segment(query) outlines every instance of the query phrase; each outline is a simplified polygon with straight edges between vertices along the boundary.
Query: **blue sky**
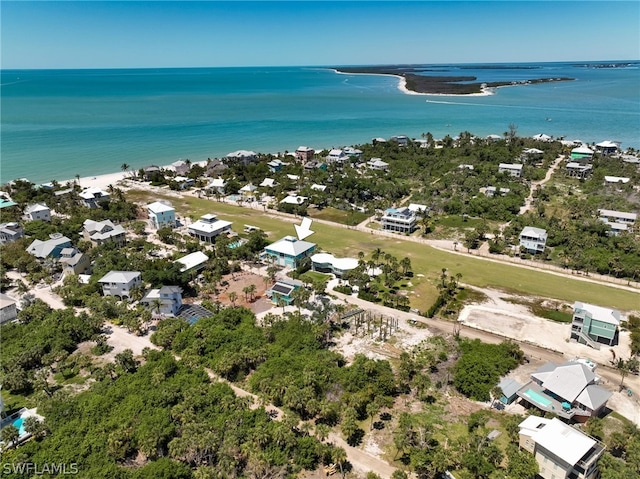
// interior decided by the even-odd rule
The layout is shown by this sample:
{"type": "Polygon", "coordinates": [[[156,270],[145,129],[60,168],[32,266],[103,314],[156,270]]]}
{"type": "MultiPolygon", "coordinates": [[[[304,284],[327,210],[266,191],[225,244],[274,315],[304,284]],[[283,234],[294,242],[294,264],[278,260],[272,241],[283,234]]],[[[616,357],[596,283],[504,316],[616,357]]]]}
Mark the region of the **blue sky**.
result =
{"type": "Polygon", "coordinates": [[[640,1],[531,1],[484,2],[480,1],[412,2],[241,2],[132,2],[62,1],[40,2],[2,0],[1,5],[1,68],[78,68],[323,65],[414,63],[502,62],[640,59],[640,1]]]}

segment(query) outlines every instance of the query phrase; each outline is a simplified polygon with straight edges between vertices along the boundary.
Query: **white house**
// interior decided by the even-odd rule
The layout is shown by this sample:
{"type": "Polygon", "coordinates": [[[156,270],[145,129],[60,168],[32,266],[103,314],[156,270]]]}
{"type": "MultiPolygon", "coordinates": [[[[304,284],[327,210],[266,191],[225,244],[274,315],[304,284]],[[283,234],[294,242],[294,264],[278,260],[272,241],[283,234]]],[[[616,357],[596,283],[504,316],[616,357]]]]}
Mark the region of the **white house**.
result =
{"type": "Polygon", "coordinates": [[[503,196],[509,193],[510,189],[509,188],[505,188],[492,186],[489,186],[484,189],[484,192],[485,196],[490,197],[499,196],[503,196]]]}
{"type": "Polygon", "coordinates": [[[176,222],[175,217],[175,209],[169,204],[159,201],[147,205],[148,216],[153,226],[157,229],[165,227],[175,227],[176,222]]]}
{"type": "Polygon", "coordinates": [[[82,205],[91,208],[98,208],[102,204],[106,203],[110,201],[110,197],[109,193],[97,187],[89,187],[80,192],[79,195],[82,205]]]}
{"type": "Polygon", "coordinates": [[[520,246],[530,253],[537,253],[544,252],[545,246],[546,246],[547,234],[546,230],[539,228],[528,226],[522,229],[522,231],[519,236],[520,246]]]}
{"type": "Polygon", "coordinates": [[[612,234],[616,235],[622,232],[628,231],[632,232],[638,215],[634,213],[603,209],[598,210],[599,219],[607,225],[609,226],[612,234]]]}
{"type": "Polygon", "coordinates": [[[39,220],[49,222],[51,221],[51,211],[49,207],[44,204],[37,203],[29,206],[25,210],[25,215],[26,219],[31,220],[39,220]]]}
{"type": "Polygon", "coordinates": [[[312,184],[310,188],[311,190],[323,192],[326,190],[327,186],[325,185],[316,184],[312,184]]]}
{"type": "Polygon", "coordinates": [[[251,162],[255,161],[258,155],[254,151],[242,150],[237,150],[226,155],[225,160],[236,160],[241,162],[246,165],[251,162]]]}
{"type": "Polygon", "coordinates": [[[539,467],[538,477],[545,479],[558,479],[562,478],[581,479],[595,479],[599,477],[598,462],[606,450],[602,444],[575,428],[568,425],[556,418],[548,419],[536,416],[529,416],[519,424],[519,447],[533,454],[539,467]]]}
{"type": "Polygon", "coordinates": [[[523,164],[505,163],[499,163],[498,173],[508,173],[510,176],[519,178],[522,174],[523,164]]]}
{"type": "Polygon", "coordinates": [[[545,142],[549,142],[552,141],[552,137],[548,135],[541,133],[533,136],[532,139],[539,141],[545,142]]]}
{"type": "Polygon", "coordinates": [[[88,219],[84,221],[82,234],[84,239],[91,242],[95,245],[99,245],[108,241],[112,241],[120,245],[124,244],[126,233],[125,229],[120,225],[115,225],[111,220],[95,221],[88,219]]]}
{"type": "Polygon", "coordinates": [[[228,232],[231,230],[231,222],[218,219],[216,215],[212,214],[205,214],[197,221],[188,226],[188,231],[191,236],[208,243],[214,243],[216,237],[220,234],[228,232]]]}
{"type": "Polygon", "coordinates": [[[630,178],[626,177],[606,176],[604,178],[604,184],[606,185],[619,184],[626,184],[630,182],[630,178]]]}
{"type": "Polygon", "coordinates": [[[24,231],[21,225],[17,223],[13,222],[0,224],[0,244],[3,244],[15,241],[20,238],[24,237],[24,231]]]}
{"type": "Polygon", "coordinates": [[[412,233],[416,228],[416,224],[417,218],[415,212],[410,210],[407,206],[400,208],[390,208],[386,209],[381,219],[382,227],[385,230],[406,233],[412,233]]]}
{"type": "Polygon", "coordinates": [[[348,159],[348,155],[341,149],[334,149],[330,150],[328,155],[326,159],[328,163],[332,163],[336,162],[338,163],[342,163],[348,159]]]}
{"type": "Polygon", "coordinates": [[[358,266],[358,260],[354,258],[338,258],[331,254],[323,253],[317,253],[311,256],[312,270],[318,272],[335,274],[337,277],[341,277],[358,266]]]}
{"type": "Polygon", "coordinates": [[[274,178],[265,178],[259,185],[259,187],[272,188],[278,185],[274,178]]]}
{"type": "Polygon", "coordinates": [[[603,155],[608,155],[616,153],[619,149],[619,144],[613,141],[605,140],[595,145],[597,150],[603,155]]]}
{"type": "Polygon", "coordinates": [[[389,164],[385,162],[380,158],[371,158],[367,163],[368,168],[372,170],[381,171],[387,171],[389,166],[389,164]]]}
{"type": "Polygon", "coordinates": [[[219,178],[214,179],[204,188],[212,194],[224,194],[226,185],[228,183],[224,179],[219,177],[219,178]]]}
{"type": "Polygon", "coordinates": [[[176,176],[172,179],[177,185],[179,189],[186,189],[191,187],[194,186],[195,182],[194,178],[190,178],[183,176],[176,176]]]}
{"type": "Polygon", "coordinates": [[[97,281],[102,285],[103,295],[106,296],[114,296],[119,298],[130,297],[131,290],[136,287],[140,287],[142,283],[141,273],[137,271],[111,271],[97,281]]]}
{"type": "Polygon", "coordinates": [[[205,265],[209,258],[206,254],[200,251],[196,251],[174,261],[180,266],[180,271],[186,273],[195,273],[203,269],[205,265]]]}
{"type": "Polygon", "coordinates": [[[0,293],[0,324],[11,321],[15,320],[17,317],[17,307],[16,302],[4,293],[0,293]]]}
{"type": "Polygon", "coordinates": [[[178,313],[182,305],[182,289],[178,286],[163,286],[162,288],[156,289],[152,289],[142,298],[141,303],[145,304],[151,311],[164,316],[177,316],[178,313]]]}
{"type": "Polygon", "coordinates": [[[307,197],[298,195],[294,193],[290,193],[292,194],[289,194],[279,202],[282,204],[285,204],[300,205],[304,203],[308,198],[307,197]]]}

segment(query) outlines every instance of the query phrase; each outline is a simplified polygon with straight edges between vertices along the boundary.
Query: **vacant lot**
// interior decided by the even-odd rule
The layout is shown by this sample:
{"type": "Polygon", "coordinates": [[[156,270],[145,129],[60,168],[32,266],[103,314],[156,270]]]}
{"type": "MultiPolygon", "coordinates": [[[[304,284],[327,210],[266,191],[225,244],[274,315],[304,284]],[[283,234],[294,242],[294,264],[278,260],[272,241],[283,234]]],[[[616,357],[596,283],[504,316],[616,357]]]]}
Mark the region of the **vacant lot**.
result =
{"type": "MultiPolygon", "coordinates": [[[[313,222],[312,229],[316,233],[308,239],[318,244],[321,249],[337,255],[357,257],[359,250],[368,255],[378,247],[400,259],[407,256],[411,259],[413,270],[416,275],[413,279],[414,293],[411,297],[412,306],[422,310],[431,305],[438,293],[436,288],[442,268],[446,268],[451,274],[461,273],[463,282],[477,286],[495,288],[571,302],[579,300],[624,310],[637,310],[640,304],[638,293],[523,268],[507,264],[491,262],[468,256],[459,255],[436,249],[424,244],[407,241],[400,235],[395,239],[332,225],[313,222]]],[[[286,235],[295,235],[293,221],[300,222],[299,218],[284,218],[259,209],[237,206],[191,196],[178,197],[167,191],[166,198],[175,206],[178,217],[188,216],[195,219],[205,213],[217,213],[222,219],[233,221],[235,231],[241,231],[242,225],[249,224],[261,227],[272,241],[286,235]]],[[[126,194],[134,201],[145,202],[154,199],[163,199],[164,193],[153,193],[146,191],[130,191],[126,194]]]]}

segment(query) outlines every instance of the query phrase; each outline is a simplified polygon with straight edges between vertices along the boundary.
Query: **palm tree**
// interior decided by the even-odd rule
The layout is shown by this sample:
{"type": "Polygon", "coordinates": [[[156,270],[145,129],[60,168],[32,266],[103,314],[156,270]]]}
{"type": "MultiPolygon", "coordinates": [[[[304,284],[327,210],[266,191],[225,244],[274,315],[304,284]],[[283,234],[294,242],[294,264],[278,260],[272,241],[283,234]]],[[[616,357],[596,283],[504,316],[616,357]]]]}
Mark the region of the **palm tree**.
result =
{"type": "Polygon", "coordinates": [[[339,465],[341,473],[342,479],[344,479],[345,475],[344,474],[343,464],[347,461],[347,456],[346,452],[343,448],[337,447],[339,448],[335,448],[332,452],[332,457],[335,462],[339,465]]]}
{"type": "Polygon", "coordinates": [[[235,308],[235,303],[237,299],[237,293],[235,292],[231,292],[229,295],[229,299],[232,303],[232,304],[235,308]]]}
{"type": "Polygon", "coordinates": [[[250,300],[253,302],[255,298],[255,295],[257,288],[255,284],[250,284],[252,285],[249,285],[248,289],[250,297],[250,300]]]}
{"type": "Polygon", "coordinates": [[[151,303],[152,307],[152,310],[155,310],[156,313],[159,317],[162,306],[162,301],[159,299],[161,298],[154,298],[151,303]]]}
{"type": "Polygon", "coordinates": [[[126,174],[130,167],[131,166],[126,163],[123,163],[121,166],[121,170],[126,174]]]}
{"type": "Polygon", "coordinates": [[[1,438],[4,443],[13,447],[15,447],[20,436],[19,430],[13,424],[9,424],[9,425],[3,428],[1,432],[1,438]]]}

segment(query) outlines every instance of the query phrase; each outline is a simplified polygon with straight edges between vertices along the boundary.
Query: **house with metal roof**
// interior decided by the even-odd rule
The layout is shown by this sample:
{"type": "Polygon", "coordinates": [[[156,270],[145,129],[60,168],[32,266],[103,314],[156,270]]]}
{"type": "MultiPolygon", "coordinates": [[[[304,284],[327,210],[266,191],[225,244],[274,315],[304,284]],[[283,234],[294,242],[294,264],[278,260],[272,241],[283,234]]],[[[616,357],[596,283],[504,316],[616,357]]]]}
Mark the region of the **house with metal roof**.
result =
{"type": "Polygon", "coordinates": [[[308,198],[304,196],[298,195],[294,193],[290,193],[292,194],[289,194],[284,198],[280,201],[280,204],[300,205],[307,201],[308,198]]]}
{"type": "Polygon", "coordinates": [[[612,393],[596,384],[599,380],[592,368],[582,362],[574,360],[558,365],[551,362],[544,365],[531,374],[531,380],[519,389],[516,394],[520,397],[522,403],[556,415],[561,418],[584,423],[589,417],[600,415],[612,393]]]}
{"type": "Polygon", "coordinates": [[[619,328],[621,319],[621,315],[619,311],[582,302],[576,301],[574,304],[574,309],[571,327],[570,339],[579,343],[588,345],[596,349],[600,349],[600,344],[604,344],[612,346],[618,343],[619,328]]]}
{"type": "Polygon", "coordinates": [[[341,149],[334,149],[330,150],[328,155],[325,160],[329,163],[342,163],[348,160],[349,158],[347,154],[341,149]]]}
{"type": "Polygon", "coordinates": [[[538,477],[545,479],[569,478],[574,479],[595,479],[599,477],[598,462],[604,453],[605,449],[603,445],[593,438],[555,418],[547,419],[535,416],[528,416],[519,426],[519,447],[533,454],[539,467],[538,477]]]}
{"type": "Polygon", "coordinates": [[[39,220],[49,222],[51,221],[51,211],[49,207],[44,204],[40,203],[35,203],[37,204],[29,205],[25,210],[24,216],[28,220],[39,220]]]}
{"type": "Polygon", "coordinates": [[[514,163],[499,163],[498,173],[508,173],[512,177],[520,178],[522,175],[523,164],[514,163]]]}
{"type": "Polygon", "coordinates": [[[509,378],[503,378],[498,385],[498,386],[502,392],[502,396],[500,397],[500,401],[504,404],[510,404],[517,399],[517,391],[523,386],[513,379],[509,378]]]}
{"type": "Polygon", "coordinates": [[[44,241],[36,239],[27,247],[26,251],[39,259],[44,259],[50,257],[56,259],[60,257],[63,249],[73,246],[71,240],[67,237],[58,233],[51,235],[49,240],[44,241]]]}
{"type": "Polygon", "coordinates": [[[0,224],[0,244],[3,244],[15,241],[23,237],[24,235],[24,231],[21,225],[17,223],[13,222],[0,224]]]}
{"type": "Polygon", "coordinates": [[[98,208],[102,204],[106,203],[110,201],[110,197],[109,193],[97,187],[89,187],[80,192],[79,195],[82,205],[91,208],[98,208]]]}
{"type": "Polygon", "coordinates": [[[0,293],[0,324],[11,321],[15,320],[17,317],[17,305],[16,301],[11,298],[4,293],[0,293]]]}
{"type": "Polygon", "coordinates": [[[132,288],[139,287],[142,285],[141,273],[137,271],[111,271],[97,281],[102,285],[103,295],[106,296],[114,296],[121,299],[125,297],[130,297],[132,288]]]}
{"type": "Polygon", "coordinates": [[[316,244],[298,239],[292,236],[287,236],[267,246],[262,255],[265,259],[273,261],[275,264],[286,267],[297,268],[303,259],[312,255],[316,249],[316,244]]]}
{"type": "Polygon", "coordinates": [[[162,288],[156,289],[150,289],[140,302],[145,305],[154,313],[164,316],[177,316],[179,311],[182,306],[182,288],[178,286],[163,286],[162,288]]]}
{"type": "Polygon", "coordinates": [[[594,151],[586,145],[583,144],[580,146],[572,149],[570,156],[571,160],[578,161],[579,163],[590,162],[593,157],[594,151]]]}
{"type": "Polygon", "coordinates": [[[258,155],[254,151],[244,150],[237,150],[226,155],[224,160],[229,161],[239,161],[246,165],[251,162],[255,161],[258,155]]]}
{"type": "Polygon", "coordinates": [[[91,262],[89,256],[81,252],[75,247],[62,248],[60,259],[59,260],[63,267],[63,274],[70,274],[78,275],[83,274],[89,270],[91,266],[91,262]]]}
{"type": "Polygon", "coordinates": [[[188,230],[189,235],[207,243],[214,243],[217,236],[221,234],[230,232],[231,228],[232,222],[219,219],[215,214],[206,214],[201,216],[199,220],[189,225],[188,230]]]}
{"type": "Polygon", "coordinates": [[[174,261],[180,265],[180,271],[186,273],[196,273],[204,268],[209,258],[206,254],[200,251],[196,251],[174,261]]]}
{"type": "Polygon", "coordinates": [[[534,254],[544,252],[546,244],[547,236],[546,230],[539,228],[528,226],[522,229],[522,231],[519,236],[519,246],[528,252],[534,254]]]}
{"type": "Polygon", "coordinates": [[[371,158],[367,163],[367,167],[372,170],[379,171],[387,171],[389,166],[388,162],[384,162],[381,158],[371,158]]]}
{"type": "Polygon", "coordinates": [[[265,294],[271,300],[273,304],[279,305],[281,301],[288,305],[292,304],[294,300],[293,294],[296,289],[303,287],[303,283],[297,280],[283,279],[279,280],[266,291],[265,294]]]}
{"type": "Polygon", "coordinates": [[[147,205],[148,217],[154,228],[159,229],[165,227],[175,227],[176,223],[175,214],[175,209],[169,204],[161,201],[157,201],[147,205]]]}
{"type": "Polygon", "coordinates": [[[597,151],[604,155],[608,155],[615,154],[619,149],[620,145],[614,141],[605,140],[595,145],[597,151]]]}
{"type": "Polygon", "coordinates": [[[599,220],[608,225],[612,234],[616,235],[622,232],[632,232],[637,218],[637,213],[619,211],[603,209],[598,209],[599,220]]]}
{"type": "Polygon", "coordinates": [[[272,178],[264,178],[264,180],[257,186],[267,188],[272,188],[278,185],[278,183],[272,178]]]}
{"type": "Polygon", "coordinates": [[[115,225],[111,220],[95,221],[88,219],[84,221],[82,234],[84,239],[95,245],[99,245],[109,241],[115,242],[116,244],[120,245],[124,244],[126,237],[126,230],[120,225],[115,225]]]}
{"type": "Polygon", "coordinates": [[[218,177],[220,178],[212,179],[211,182],[204,189],[211,194],[223,194],[227,183],[225,179],[218,177]]]}
{"type": "Polygon", "coordinates": [[[566,168],[566,172],[567,176],[580,179],[584,179],[590,176],[592,172],[593,166],[590,164],[585,164],[578,162],[572,162],[567,163],[566,168]]]}
{"type": "Polygon", "coordinates": [[[405,233],[411,233],[416,230],[417,222],[417,218],[416,213],[407,207],[400,208],[387,208],[381,218],[381,222],[383,230],[405,233]]]}

